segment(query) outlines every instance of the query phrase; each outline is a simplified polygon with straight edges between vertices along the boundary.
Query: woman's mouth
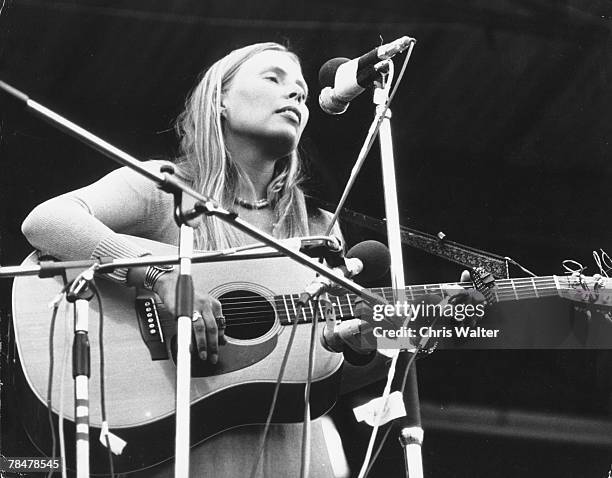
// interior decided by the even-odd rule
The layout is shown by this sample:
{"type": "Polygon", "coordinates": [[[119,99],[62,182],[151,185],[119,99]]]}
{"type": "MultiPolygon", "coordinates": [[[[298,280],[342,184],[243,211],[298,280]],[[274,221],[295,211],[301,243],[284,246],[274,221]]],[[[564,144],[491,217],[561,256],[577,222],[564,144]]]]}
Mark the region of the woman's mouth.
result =
{"type": "Polygon", "coordinates": [[[275,111],[278,113],[282,114],[282,115],[291,119],[298,124],[300,124],[301,120],[301,113],[298,108],[297,108],[293,106],[287,106],[275,111]]]}

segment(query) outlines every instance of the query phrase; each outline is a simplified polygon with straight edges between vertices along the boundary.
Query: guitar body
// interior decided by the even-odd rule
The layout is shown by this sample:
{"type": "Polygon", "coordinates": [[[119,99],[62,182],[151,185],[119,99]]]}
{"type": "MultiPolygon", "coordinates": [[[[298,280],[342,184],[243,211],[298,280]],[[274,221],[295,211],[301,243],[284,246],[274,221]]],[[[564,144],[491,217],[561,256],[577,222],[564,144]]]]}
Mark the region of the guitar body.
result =
{"type": "MultiPolygon", "coordinates": [[[[291,326],[280,324],[278,306],[272,297],[301,290],[313,279],[313,273],[285,257],[271,257],[259,259],[238,260],[193,265],[194,286],[221,299],[228,324],[228,344],[221,347],[219,365],[204,365],[194,357],[191,386],[191,444],[200,443],[228,429],[265,422],[291,326]],[[257,310],[248,309],[254,302],[257,310]]],[[[175,366],[170,348],[176,325],[159,304],[150,321],[143,307],[155,298],[150,295],[136,300],[137,291],[99,278],[97,284],[103,299],[106,406],[109,425],[113,433],[127,442],[123,453],[115,458],[115,472],[125,472],[143,469],[172,458],[174,449],[175,366]]],[[[45,452],[50,453],[50,437],[46,404],[49,362],[49,330],[51,311],[48,305],[62,287],[59,278],[20,277],[15,280],[13,292],[14,329],[21,367],[17,382],[25,429],[35,445],[45,452]]],[[[311,323],[299,325],[280,391],[274,419],[275,423],[293,423],[302,421],[304,384],[306,380],[311,323]]],[[[57,320],[54,337],[53,414],[57,419],[63,394],[63,416],[74,422],[74,408],[71,354],[73,335],[73,306],[61,306],[57,320]],[[63,384],[61,378],[63,366],[66,370],[63,384]]],[[[98,305],[92,298],[89,310],[89,338],[91,345],[90,414],[90,432],[92,473],[104,473],[96,465],[101,463],[106,467],[106,450],[100,444],[98,438],[101,426],[98,325],[98,305]]],[[[316,357],[311,396],[311,416],[315,418],[327,412],[336,401],[343,355],[328,352],[321,347],[317,337],[316,357]]],[[[157,255],[175,255],[176,248],[134,237],[157,255]]],[[[66,427],[67,443],[74,443],[74,425],[66,427]]],[[[37,257],[32,253],[23,265],[37,264],[37,257]]],[[[67,446],[69,466],[73,458],[73,447],[67,446]]]]}

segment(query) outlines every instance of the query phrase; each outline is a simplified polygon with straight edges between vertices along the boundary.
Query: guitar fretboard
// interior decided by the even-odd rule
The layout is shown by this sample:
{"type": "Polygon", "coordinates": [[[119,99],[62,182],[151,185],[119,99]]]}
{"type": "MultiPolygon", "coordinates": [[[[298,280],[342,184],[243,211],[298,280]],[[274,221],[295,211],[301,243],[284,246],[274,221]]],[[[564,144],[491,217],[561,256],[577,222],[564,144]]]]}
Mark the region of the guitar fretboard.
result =
{"type": "MultiPolygon", "coordinates": [[[[573,287],[570,276],[545,276],[541,277],[533,277],[497,280],[493,289],[493,294],[496,302],[512,301],[557,296],[560,290],[569,289],[573,287]]],[[[311,301],[304,307],[298,317],[298,306],[299,294],[274,296],[277,314],[282,325],[291,325],[297,316],[298,322],[311,322],[317,315],[319,320],[324,320],[322,305],[311,301]]],[[[444,284],[412,285],[405,288],[406,301],[410,303],[417,303],[428,295],[445,296],[444,288],[455,285],[468,289],[473,287],[471,283],[446,283],[444,284]]],[[[337,317],[341,319],[355,318],[355,311],[358,295],[348,293],[329,297],[337,317]]],[[[384,298],[390,303],[394,303],[393,288],[387,287],[385,288],[371,288],[370,291],[384,298]]]]}

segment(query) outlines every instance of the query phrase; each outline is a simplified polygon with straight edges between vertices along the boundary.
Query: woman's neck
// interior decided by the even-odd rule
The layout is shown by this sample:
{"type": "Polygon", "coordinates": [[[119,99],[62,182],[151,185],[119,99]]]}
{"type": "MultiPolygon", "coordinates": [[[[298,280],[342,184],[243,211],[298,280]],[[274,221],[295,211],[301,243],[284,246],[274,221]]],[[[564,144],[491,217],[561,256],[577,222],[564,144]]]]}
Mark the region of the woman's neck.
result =
{"type": "Polygon", "coordinates": [[[241,167],[251,181],[253,190],[249,184],[241,184],[239,187],[239,196],[248,200],[255,200],[262,199],[267,197],[267,188],[273,177],[274,167],[274,162],[266,163],[248,163],[240,162],[241,167]]]}
{"type": "Polygon", "coordinates": [[[256,200],[266,198],[267,194],[267,188],[273,177],[276,160],[251,145],[249,147],[239,148],[234,143],[233,148],[228,145],[232,158],[242,169],[251,182],[252,186],[248,184],[240,184],[238,192],[239,196],[247,200],[256,200]]]}

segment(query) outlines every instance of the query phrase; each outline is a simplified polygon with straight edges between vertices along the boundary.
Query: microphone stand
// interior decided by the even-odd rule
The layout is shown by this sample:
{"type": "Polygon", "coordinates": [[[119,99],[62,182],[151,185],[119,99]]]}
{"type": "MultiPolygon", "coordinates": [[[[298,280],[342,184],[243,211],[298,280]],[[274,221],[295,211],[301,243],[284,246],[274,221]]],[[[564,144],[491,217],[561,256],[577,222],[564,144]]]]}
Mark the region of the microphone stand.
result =
{"type": "MultiPolygon", "coordinates": [[[[176,190],[172,192],[174,197],[174,212],[175,220],[180,228],[179,235],[179,276],[177,280],[176,289],[177,343],[176,373],[175,432],[175,478],[189,478],[190,426],[191,357],[190,351],[192,328],[192,315],[194,311],[194,293],[193,278],[191,274],[192,266],[194,231],[188,221],[200,215],[194,210],[185,213],[182,208],[182,191],[176,190]]],[[[161,168],[169,174],[173,174],[173,168],[161,168]]]]}
{"type": "MultiPolygon", "coordinates": [[[[379,137],[383,183],[388,241],[391,261],[391,277],[394,299],[395,303],[405,303],[406,297],[400,222],[397,194],[397,185],[395,171],[390,119],[392,111],[386,106],[389,95],[389,88],[377,81],[374,90],[373,101],[376,106],[377,115],[384,115],[379,130],[379,137]]],[[[423,434],[420,422],[416,368],[414,362],[410,370],[407,384],[408,393],[411,398],[408,402],[405,424],[400,433],[399,440],[404,452],[406,478],[423,478],[423,470],[421,449],[423,434]]],[[[416,350],[402,352],[406,354],[417,354],[416,350]]]]}
{"type": "Polygon", "coordinates": [[[191,361],[190,349],[191,339],[191,320],[193,312],[194,293],[193,280],[191,273],[194,230],[189,226],[181,223],[180,230],[180,243],[179,248],[180,266],[177,284],[176,304],[177,324],[176,397],[175,436],[175,477],[189,478],[190,423],[190,395],[191,361]]]}
{"type": "Polygon", "coordinates": [[[74,401],[76,448],[76,478],[89,478],[90,474],[89,459],[90,442],[89,427],[89,397],[90,359],[90,344],[88,335],[89,325],[89,302],[93,296],[89,284],[93,279],[95,265],[83,272],[66,293],[66,300],[74,304],[74,336],[72,352],[73,356],[74,401]]]}

